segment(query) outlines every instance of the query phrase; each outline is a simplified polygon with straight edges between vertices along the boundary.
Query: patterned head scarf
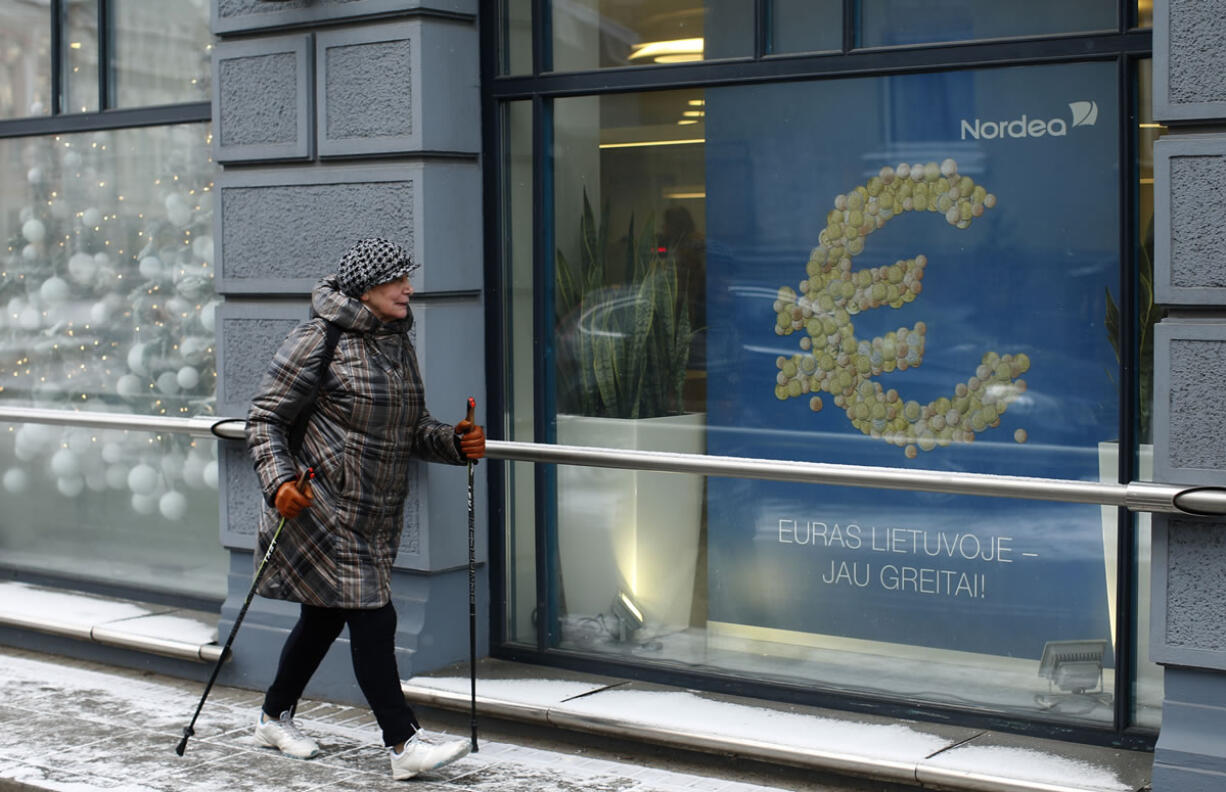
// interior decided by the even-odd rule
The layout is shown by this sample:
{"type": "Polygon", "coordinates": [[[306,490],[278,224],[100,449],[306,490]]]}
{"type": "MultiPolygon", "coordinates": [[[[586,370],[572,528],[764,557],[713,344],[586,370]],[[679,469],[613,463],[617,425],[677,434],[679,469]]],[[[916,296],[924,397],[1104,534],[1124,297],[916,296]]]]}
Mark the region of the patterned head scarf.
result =
{"type": "Polygon", "coordinates": [[[338,284],[342,292],[351,297],[357,298],[373,287],[408,276],[419,266],[405,249],[398,245],[382,238],[367,238],[357,242],[343,255],[336,275],[338,284]]]}

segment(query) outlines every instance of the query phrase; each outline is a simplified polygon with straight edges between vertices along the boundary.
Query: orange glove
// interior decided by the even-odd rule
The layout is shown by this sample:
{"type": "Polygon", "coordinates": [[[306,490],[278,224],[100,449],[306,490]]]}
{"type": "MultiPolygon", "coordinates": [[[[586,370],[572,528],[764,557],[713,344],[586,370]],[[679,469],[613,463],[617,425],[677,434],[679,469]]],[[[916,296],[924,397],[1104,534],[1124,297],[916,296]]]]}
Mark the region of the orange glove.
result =
{"type": "Polygon", "coordinates": [[[467,411],[465,419],[455,426],[455,430],[460,439],[460,448],[461,454],[465,459],[474,460],[482,458],[485,453],[485,435],[481,426],[474,424],[475,400],[470,397],[467,401],[467,411]]]}
{"type": "Polygon", "coordinates": [[[456,425],[455,430],[460,437],[460,448],[462,456],[470,460],[476,460],[482,458],[485,453],[485,434],[482,427],[466,419],[456,425]]]}
{"type": "Polygon", "coordinates": [[[309,507],[313,501],[313,494],[309,481],[300,488],[295,481],[285,481],[277,490],[274,500],[276,510],[287,519],[292,519],[298,516],[302,510],[309,507]]]}

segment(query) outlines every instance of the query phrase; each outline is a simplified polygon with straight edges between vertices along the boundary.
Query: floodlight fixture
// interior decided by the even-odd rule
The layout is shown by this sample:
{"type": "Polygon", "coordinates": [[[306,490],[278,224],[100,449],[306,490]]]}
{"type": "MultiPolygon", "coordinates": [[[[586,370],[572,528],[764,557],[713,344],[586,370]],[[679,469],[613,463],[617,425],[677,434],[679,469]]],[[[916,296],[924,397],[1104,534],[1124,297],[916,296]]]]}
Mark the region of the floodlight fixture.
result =
{"type": "Polygon", "coordinates": [[[1101,691],[1103,666],[1107,641],[1098,639],[1052,641],[1045,644],[1039,668],[1039,676],[1049,680],[1049,684],[1063,691],[1080,694],[1088,692],[1101,691]]]}
{"type": "Polygon", "coordinates": [[[645,618],[642,610],[629,594],[620,589],[613,601],[611,608],[613,613],[618,618],[618,640],[622,642],[629,641],[637,630],[643,626],[645,618]]]}
{"type": "Polygon", "coordinates": [[[1083,714],[1100,705],[1109,706],[1112,696],[1103,690],[1103,667],[1107,644],[1107,640],[1097,639],[1052,641],[1045,643],[1039,667],[1039,676],[1049,680],[1048,695],[1035,695],[1036,702],[1042,709],[1057,709],[1071,713],[1075,710],[1083,714]],[[1053,689],[1059,689],[1060,693],[1053,694],[1053,689]]]}

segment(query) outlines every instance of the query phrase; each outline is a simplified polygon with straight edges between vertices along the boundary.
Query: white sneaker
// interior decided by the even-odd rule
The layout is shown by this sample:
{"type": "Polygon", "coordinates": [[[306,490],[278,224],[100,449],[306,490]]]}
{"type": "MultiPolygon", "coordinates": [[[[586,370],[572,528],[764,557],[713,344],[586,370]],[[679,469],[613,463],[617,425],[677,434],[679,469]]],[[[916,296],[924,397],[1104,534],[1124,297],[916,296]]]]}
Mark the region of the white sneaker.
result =
{"type": "Polygon", "coordinates": [[[258,745],[277,748],[286,755],[300,759],[311,759],[321,752],[317,743],[312,739],[301,732],[293,720],[291,712],[287,710],[281,713],[279,720],[270,720],[261,710],[255,730],[255,740],[258,745]]]}
{"type": "Polygon", "coordinates": [[[408,779],[422,772],[439,768],[450,764],[470,753],[471,745],[468,740],[453,740],[438,744],[431,744],[420,740],[421,731],[414,734],[406,743],[403,752],[397,753],[394,748],[389,748],[393,778],[397,780],[408,779]]]}

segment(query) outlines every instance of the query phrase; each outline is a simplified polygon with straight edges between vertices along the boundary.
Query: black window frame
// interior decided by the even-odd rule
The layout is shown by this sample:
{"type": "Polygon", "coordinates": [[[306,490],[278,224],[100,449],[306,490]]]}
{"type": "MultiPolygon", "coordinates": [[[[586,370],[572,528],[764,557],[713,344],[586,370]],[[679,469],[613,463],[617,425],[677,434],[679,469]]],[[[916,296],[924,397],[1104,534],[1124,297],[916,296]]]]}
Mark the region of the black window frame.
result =
{"type": "MultiPolygon", "coordinates": [[[[1118,213],[1120,218],[1120,339],[1119,439],[1121,449],[1136,449],[1139,375],[1136,325],[1138,112],[1135,75],[1139,62],[1152,57],[1152,30],[1137,28],[1137,0],[1118,0],[1117,28],[1110,31],[876,48],[857,48],[857,0],[843,0],[842,50],[832,52],[769,54],[769,0],[753,0],[754,50],[752,56],[672,65],[649,65],[569,72],[549,72],[550,0],[480,0],[484,176],[487,383],[490,414],[504,416],[503,426],[492,426],[491,436],[504,437],[508,384],[503,336],[509,267],[502,217],[506,103],[528,99],[533,109],[533,237],[534,330],[541,341],[533,363],[537,383],[534,421],[537,442],[550,442],[552,397],[547,340],[551,334],[552,164],[550,160],[553,100],[564,97],[681,88],[901,74],[1049,63],[1103,61],[1116,63],[1120,116],[1118,213]],[[502,25],[508,3],[531,2],[532,74],[503,74],[507,43],[502,25]]],[[[536,617],[537,641],[531,648],[508,638],[506,529],[509,516],[503,464],[495,461],[490,477],[490,648],[493,657],[764,699],[960,724],[1092,744],[1153,751],[1158,732],[1134,723],[1135,688],[1135,514],[1118,509],[1116,646],[1130,649],[1116,653],[1113,724],[1101,727],[1023,717],[979,708],[932,705],[808,686],[767,683],[726,672],[682,670],[551,648],[550,618],[536,617]]],[[[553,498],[556,493],[555,466],[539,464],[536,468],[536,611],[543,615],[554,598],[553,498]]],[[[1131,482],[1138,472],[1134,452],[1119,454],[1119,482],[1131,482]]]]}
{"type": "Polygon", "coordinates": [[[50,94],[47,98],[50,115],[0,119],[0,138],[26,137],[188,123],[210,122],[212,118],[211,100],[115,109],[115,85],[113,64],[114,36],[111,0],[97,0],[98,52],[98,110],[78,113],[65,112],[66,77],[63,69],[66,53],[66,4],[64,0],[50,0],[51,52],[51,77],[50,94]]]}

